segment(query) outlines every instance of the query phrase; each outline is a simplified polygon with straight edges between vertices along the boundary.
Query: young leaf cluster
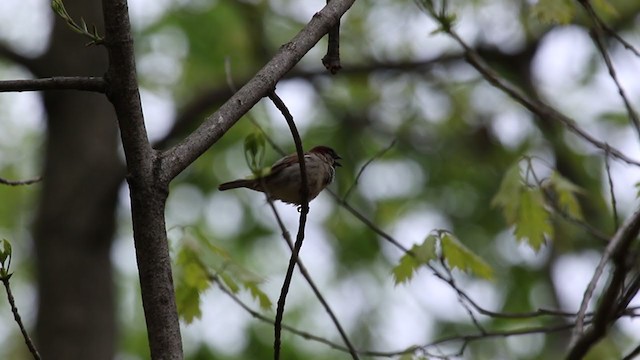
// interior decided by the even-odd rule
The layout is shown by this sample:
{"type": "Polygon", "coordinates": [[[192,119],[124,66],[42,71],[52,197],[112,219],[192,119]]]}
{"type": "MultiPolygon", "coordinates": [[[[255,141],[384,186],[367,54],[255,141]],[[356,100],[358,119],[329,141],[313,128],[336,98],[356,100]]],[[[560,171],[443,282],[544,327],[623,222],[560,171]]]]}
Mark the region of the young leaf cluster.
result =
{"type": "Polygon", "coordinates": [[[73,31],[77,33],[85,36],[91,39],[91,40],[86,46],[103,44],[104,38],[100,35],[98,33],[96,26],[92,25],[91,32],[89,29],[85,21],[81,16],[80,20],[80,24],[76,23],[67,11],[62,0],[52,0],[51,5],[52,9],[56,14],[62,18],[73,31]]]}
{"type": "Polygon", "coordinates": [[[539,182],[531,166],[531,159],[527,159],[527,173],[532,175],[535,180],[535,186],[529,185],[520,168],[520,162],[517,162],[508,169],[504,176],[498,191],[492,201],[492,205],[501,209],[507,223],[514,227],[514,236],[537,252],[544,245],[547,239],[553,237],[554,231],[551,219],[554,209],[560,211],[577,220],[582,220],[582,213],[578,203],[576,195],[581,192],[579,188],[554,170],[550,177],[539,182]]]}
{"type": "Polygon", "coordinates": [[[3,238],[0,242],[0,280],[7,280],[11,277],[11,273],[9,271],[11,263],[12,253],[12,247],[9,241],[3,238]]]}
{"type": "Polygon", "coordinates": [[[195,319],[200,318],[202,314],[200,305],[201,295],[210,288],[214,281],[221,281],[232,293],[237,294],[243,287],[257,301],[262,309],[271,309],[272,305],[271,300],[260,288],[262,279],[242,267],[231,259],[226,251],[209,243],[206,238],[199,236],[197,240],[187,236],[183,239],[176,258],[176,299],[179,315],[186,323],[190,323],[195,319]]]}
{"type": "Polygon", "coordinates": [[[428,236],[423,243],[414,245],[406,254],[402,256],[398,264],[392,271],[395,285],[410,281],[420,267],[430,267],[429,263],[433,260],[437,260],[442,259],[447,266],[453,269],[457,269],[487,279],[491,279],[493,275],[492,267],[475,254],[458,239],[448,231],[439,230],[428,236]]]}

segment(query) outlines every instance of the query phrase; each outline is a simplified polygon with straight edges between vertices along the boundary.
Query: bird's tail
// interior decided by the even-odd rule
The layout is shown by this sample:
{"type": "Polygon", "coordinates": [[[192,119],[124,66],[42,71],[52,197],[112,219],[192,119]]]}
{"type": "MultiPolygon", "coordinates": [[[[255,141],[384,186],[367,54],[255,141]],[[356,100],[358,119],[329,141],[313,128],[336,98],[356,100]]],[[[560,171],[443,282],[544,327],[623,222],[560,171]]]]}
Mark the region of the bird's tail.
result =
{"type": "Polygon", "coordinates": [[[255,180],[245,179],[239,179],[241,180],[237,180],[229,182],[224,183],[219,185],[218,190],[223,191],[239,188],[244,188],[255,189],[256,182],[255,180]]]}

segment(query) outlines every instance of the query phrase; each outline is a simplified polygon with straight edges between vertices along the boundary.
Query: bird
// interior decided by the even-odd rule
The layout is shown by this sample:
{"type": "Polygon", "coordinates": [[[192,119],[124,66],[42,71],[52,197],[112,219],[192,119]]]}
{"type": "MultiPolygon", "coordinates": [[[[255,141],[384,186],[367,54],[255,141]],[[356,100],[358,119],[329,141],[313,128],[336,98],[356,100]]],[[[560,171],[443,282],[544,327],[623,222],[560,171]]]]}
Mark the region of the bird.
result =
{"type": "MultiPolygon", "coordinates": [[[[273,164],[268,174],[254,179],[241,179],[228,182],[219,185],[218,190],[223,191],[240,188],[246,188],[265,193],[273,200],[279,200],[285,203],[298,205],[302,205],[300,166],[297,153],[293,153],[281,158],[273,164]]],[[[331,148],[327,146],[316,146],[304,154],[307,177],[308,190],[308,201],[312,200],[318,196],[321,191],[333,181],[336,168],[342,165],[337,161],[342,158],[331,148]]]]}

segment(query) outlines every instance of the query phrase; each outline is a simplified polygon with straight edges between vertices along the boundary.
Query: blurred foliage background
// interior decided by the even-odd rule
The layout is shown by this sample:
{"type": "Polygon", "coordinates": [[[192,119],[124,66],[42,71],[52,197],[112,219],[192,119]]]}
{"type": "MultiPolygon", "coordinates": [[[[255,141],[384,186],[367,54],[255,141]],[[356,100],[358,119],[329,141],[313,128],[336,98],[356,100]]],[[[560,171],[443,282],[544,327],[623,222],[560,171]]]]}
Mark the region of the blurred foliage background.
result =
{"type": "MultiPolygon", "coordinates": [[[[276,89],[292,112],[307,148],[320,144],[332,146],[345,159],[330,190],[341,200],[366,162],[394,143],[389,149],[367,166],[347,202],[406,247],[422,242],[433,229],[448,229],[495,270],[492,282],[454,271],[460,287],[487,310],[525,312],[547,307],[575,313],[604,243],[574,223],[553,218],[554,236],[538,253],[515,240],[499,209],[490,205],[506,170],[525,155],[535,156],[535,171],[544,178],[554,169],[582,189],[578,198],[586,222],[608,236],[615,231],[610,188],[603,154],[549,119],[538,118],[491,86],[466,62],[460,50],[413,1],[357,1],[341,23],[342,71],[332,77],[321,66],[326,40],[314,48],[276,89]]],[[[164,1],[132,0],[130,4],[145,115],[150,136],[165,148],[178,141],[230,96],[228,76],[240,87],[324,5],[324,1],[257,0],[194,0],[164,1]]],[[[615,146],[632,158],[640,158],[637,136],[590,35],[590,22],[576,1],[473,0],[448,2],[458,31],[503,78],[561,110],[596,137],[615,146]]],[[[394,352],[449,336],[478,333],[453,290],[426,270],[420,270],[409,283],[395,286],[390,273],[403,254],[340,205],[327,191],[313,202],[301,257],[358,349],[394,352]]],[[[220,183],[250,174],[243,155],[243,140],[258,129],[249,116],[286,152],[295,151],[287,126],[280,113],[265,99],[172,184],[167,213],[169,234],[176,259],[186,245],[195,246],[212,270],[254,282],[275,304],[290,255],[263,194],[240,190],[222,193],[215,190],[220,183]]],[[[184,305],[202,316],[182,328],[187,359],[264,359],[272,357],[273,327],[254,318],[217,287],[191,283],[188,267],[176,266],[176,287],[203,290],[200,296],[186,293],[184,305]]],[[[47,116],[38,93],[0,94],[0,175],[8,179],[40,175],[47,116]]],[[[144,320],[140,303],[126,187],[122,185],[118,196],[117,229],[111,253],[115,275],[118,326],[117,359],[148,358],[144,320]]],[[[21,1],[0,2],[0,79],[36,77],[18,60],[38,58],[45,50],[54,18],[45,0],[21,1]]],[[[0,235],[14,242],[15,295],[28,323],[35,323],[37,310],[30,229],[42,187],[0,187],[0,235]]],[[[551,359],[563,355],[570,333],[566,332],[483,339],[470,343],[462,359],[551,359]]],[[[303,279],[296,273],[287,303],[285,323],[340,344],[338,333],[303,279]]],[[[609,25],[639,49],[640,3],[633,0],[601,0],[596,8],[609,25]]],[[[618,359],[638,343],[638,322],[623,319],[589,355],[591,359],[618,359]]],[[[611,178],[621,220],[636,205],[637,168],[611,160],[611,178]]],[[[636,106],[640,97],[640,59],[613,40],[608,45],[621,82],[636,106]]],[[[347,359],[349,354],[284,332],[284,359],[347,359]]],[[[3,299],[0,358],[28,358],[3,299]]],[[[527,321],[479,317],[486,329],[503,330],[562,323],[562,319],[536,318],[527,321]]],[[[296,234],[298,213],[294,207],[276,204],[290,232],[296,234]]],[[[461,344],[454,342],[428,348],[432,354],[456,354],[461,344]]],[[[239,298],[258,311],[261,305],[240,285],[239,298]]],[[[69,55],[82,59],[84,39],[77,35],[77,53],[69,55]]],[[[281,157],[275,149],[267,148],[267,164],[281,157]]],[[[275,308],[259,310],[273,318],[275,308]]]]}

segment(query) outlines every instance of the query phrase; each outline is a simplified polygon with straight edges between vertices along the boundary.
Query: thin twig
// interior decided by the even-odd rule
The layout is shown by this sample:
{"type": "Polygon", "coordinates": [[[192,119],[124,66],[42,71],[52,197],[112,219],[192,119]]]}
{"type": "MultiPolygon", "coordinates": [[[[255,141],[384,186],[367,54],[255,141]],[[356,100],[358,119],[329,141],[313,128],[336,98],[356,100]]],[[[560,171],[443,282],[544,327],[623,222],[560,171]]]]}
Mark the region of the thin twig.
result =
{"type": "MultiPolygon", "coordinates": [[[[618,312],[620,316],[624,315],[626,308],[636,295],[640,288],[640,274],[636,273],[630,281],[628,286],[626,286],[621,296],[618,305],[617,303],[618,312]]],[[[634,260],[637,261],[637,252],[634,260]]]]}
{"type": "MultiPolygon", "coordinates": [[[[431,268],[435,276],[451,285],[454,290],[459,291],[462,296],[481,314],[487,316],[496,318],[513,319],[520,319],[547,316],[576,317],[576,313],[567,312],[541,308],[531,312],[513,313],[506,313],[496,312],[483,308],[465,293],[443,276],[437,273],[434,268],[431,268]]],[[[346,201],[341,198],[334,192],[330,189],[326,189],[334,198],[338,204],[349,212],[378,235],[406,254],[413,254],[410,250],[401,244],[394,238],[379,227],[346,201]]],[[[589,317],[592,313],[587,313],[586,316],[589,317]]]]}
{"type": "MultiPolygon", "coordinates": [[[[471,306],[482,315],[493,317],[509,319],[518,319],[545,316],[576,317],[575,313],[564,312],[555,310],[545,309],[539,309],[535,311],[522,313],[505,313],[495,312],[482,308],[465,293],[450,281],[440,274],[434,271],[434,275],[453,286],[454,290],[464,297],[471,306]]],[[[361,213],[350,205],[347,201],[341,198],[334,192],[330,189],[327,189],[334,198],[338,204],[344,208],[370,228],[381,237],[392,244],[404,253],[412,253],[409,249],[405,247],[390,235],[385,232],[361,213]]],[[[373,352],[359,351],[357,352],[364,355],[381,356],[395,356],[412,352],[411,348],[398,352],[373,352]]],[[[333,346],[332,347],[341,349],[344,351],[349,351],[347,347],[333,346]]],[[[586,313],[586,322],[588,323],[590,320],[591,313],[586,313]]]]}
{"type": "Polygon", "coordinates": [[[50,78],[15,80],[4,80],[0,81],[0,92],[15,92],[30,91],[53,90],[78,90],[102,93],[104,93],[106,88],[106,83],[103,77],[50,77],[50,78]]]}
{"type": "MultiPolygon", "coordinates": [[[[246,304],[237,296],[227,288],[217,276],[211,275],[211,280],[215,282],[221,290],[233,300],[237,304],[250,314],[252,316],[257,319],[275,326],[275,321],[259,312],[254,310],[246,304]]],[[[329,346],[330,347],[341,351],[348,352],[351,350],[346,347],[321,337],[295,328],[289,325],[283,323],[281,325],[282,329],[289,331],[293,334],[309,340],[315,341],[329,346]]],[[[359,353],[368,355],[373,352],[365,351],[360,351],[359,353]]],[[[403,354],[406,352],[399,351],[395,354],[403,354]]]]}
{"type": "MultiPolygon", "coordinates": [[[[299,270],[309,285],[336,327],[349,351],[353,359],[358,360],[357,350],[355,349],[341,325],[337,317],[314,282],[305,266],[303,264],[300,258],[298,257],[297,262],[299,270]]],[[[290,234],[283,222],[272,200],[267,196],[267,201],[270,206],[278,224],[282,232],[282,235],[291,251],[293,251],[294,247],[293,241],[291,239],[290,234]]]]}
{"type": "MultiPolygon", "coordinates": [[[[451,27],[450,17],[437,13],[433,7],[427,7],[428,11],[433,18],[441,24],[441,30],[450,35],[464,50],[468,62],[478,70],[487,81],[510,96],[538,116],[551,119],[564,125],[572,132],[606,153],[610,153],[619,159],[628,163],[638,165],[638,162],[629,158],[621,152],[605,143],[598,141],[578,126],[575,121],[542,102],[528,97],[519,89],[500,77],[488,66],[477,52],[469,46],[462,39],[451,27]]],[[[598,322],[598,326],[593,326],[588,333],[583,333],[586,310],[605,265],[613,257],[618,265],[620,254],[626,251],[640,229],[640,210],[633,214],[618,231],[608,245],[594,274],[586,290],[576,321],[576,327],[573,334],[570,347],[569,358],[577,358],[586,352],[593,342],[601,337],[610,319],[609,312],[605,309],[601,308],[595,313],[594,318],[598,322]]],[[[614,295],[623,282],[622,267],[618,266],[614,273],[614,277],[606,290],[607,297],[602,296],[603,303],[608,304],[613,301],[614,295]]]]}
{"type": "Polygon", "coordinates": [[[595,33],[593,37],[595,43],[604,60],[606,66],[609,72],[610,76],[614,82],[623,101],[629,117],[631,121],[640,137],[640,120],[636,111],[633,107],[620,82],[605,44],[604,39],[604,35],[599,18],[592,6],[589,0],[579,0],[579,3],[582,5],[593,22],[595,33]]]}
{"type": "Polygon", "coordinates": [[[431,16],[442,25],[441,30],[445,32],[463,48],[467,62],[475,68],[490,84],[499,89],[508,95],[530,111],[542,118],[550,119],[558,122],[567,127],[567,129],[605,153],[609,153],[616,158],[629,164],[640,166],[640,162],[630,158],[619,150],[604,142],[598,140],[577,125],[575,121],[552,107],[539,100],[527,96],[523,91],[499,76],[483,59],[477,52],[467,44],[451,26],[451,24],[445,24],[440,14],[434,12],[435,10],[427,8],[431,16]]]}
{"type": "MultiPolygon", "coordinates": [[[[418,350],[426,351],[426,349],[448,343],[455,342],[461,342],[468,343],[479,340],[488,338],[518,336],[542,333],[550,333],[567,330],[571,328],[574,324],[562,324],[554,326],[544,326],[501,331],[488,331],[484,333],[480,333],[464,335],[455,335],[443,337],[432,342],[418,346],[412,346],[406,349],[391,351],[384,351],[364,350],[358,351],[359,355],[372,356],[389,358],[414,353],[418,350]]],[[[248,306],[227,288],[220,279],[214,275],[210,275],[212,280],[217,284],[219,288],[237,304],[246,311],[253,317],[261,321],[274,325],[275,321],[248,306]]],[[[319,336],[300,330],[286,324],[281,324],[282,328],[302,338],[324,344],[334,349],[341,351],[348,352],[348,348],[319,336]]]]}
{"type": "Polygon", "coordinates": [[[10,186],[18,186],[29,185],[40,182],[44,178],[40,177],[24,180],[18,180],[16,181],[12,180],[8,180],[4,178],[0,178],[0,184],[2,184],[10,186]]]}
{"type": "Polygon", "coordinates": [[[28,348],[34,359],[39,360],[41,359],[40,355],[26,329],[19,314],[17,306],[16,306],[14,297],[11,290],[9,280],[11,275],[10,274],[1,278],[0,280],[3,284],[6,291],[7,296],[14,318],[20,329],[21,333],[28,348]]]}
{"type": "Polygon", "coordinates": [[[422,349],[454,341],[462,341],[463,344],[459,353],[449,356],[460,356],[469,343],[477,340],[501,337],[505,338],[514,336],[529,335],[543,333],[550,333],[568,330],[572,328],[574,324],[560,324],[560,325],[532,327],[512,330],[496,331],[489,331],[487,332],[461,336],[457,335],[442,338],[429,344],[419,347],[422,349]]]}
{"type": "Polygon", "coordinates": [[[382,149],[372,157],[362,166],[357,175],[354,181],[348,189],[343,197],[343,200],[346,201],[350,195],[352,191],[357,185],[360,178],[364,171],[372,162],[381,157],[393,147],[398,139],[394,139],[387,147],[382,149]]]}
{"type": "Polygon", "coordinates": [[[274,90],[269,93],[269,98],[281,112],[285,118],[289,127],[294,141],[299,162],[301,179],[301,188],[300,190],[301,200],[299,226],[298,231],[281,291],[277,305],[276,317],[274,327],[274,360],[280,359],[281,341],[281,326],[287,294],[290,286],[293,273],[304,238],[304,233],[309,207],[309,192],[304,153],[301,139],[293,118],[287,107],[274,90]]]}
{"type": "Polygon", "coordinates": [[[399,249],[404,253],[411,253],[410,250],[401,244],[389,234],[385,232],[365,216],[353,207],[346,201],[341,198],[334,192],[330,189],[326,189],[334,198],[338,204],[348,211],[357,218],[363,223],[377,234],[393,245],[399,249]]]}
{"type": "Polygon", "coordinates": [[[640,57],[640,51],[634,47],[634,46],[623,38],[613,29],[606,24],[598,17],[598,22],[599,20],[600,25],[607,33],[618,41],[622,44],[624,48],[630,51],[637,56],[640,57]]]}
{"type": "Polygon", "coordinates": [[[627,272],[627,268],[622,264],[624,255],[617,251],[612,257],[615,267],[611,278],[599,299],[597,307],[592,318],[592,325],[581,333],[574,332],[570,343],[569,350],[566,357],[567,360],[577,360],[582,359],[597,342],[604,337],[610,325],[618,319],[618,298],[624,286],[625,279],[627,272]]]}
{"type": "Polygon", "coordinates": [[[617,204],[611,172],[609,160],[609,155],[605,153],[605,165],[611,199],[611,203],[613,215],[614,227],[617,230],[619,226],[619,221],[617,209],[617,204]]]}
{"type": "Polygon", "coordinates": [[[464,300],[469,297],[464,294],[462,290],[458,288],[456,284],[452,273],[450,268],[446,263],[443,252],[439,256],[440,263],[445,270],[447,274],[448,280],[447,282],[453,287],[457,294],[458,300],[462,307],[465,309],[473,323],[480,332],[485,335],[486,331],[480,323],[473,312],[468,303],[464,300]]]}

